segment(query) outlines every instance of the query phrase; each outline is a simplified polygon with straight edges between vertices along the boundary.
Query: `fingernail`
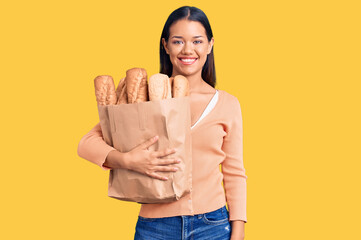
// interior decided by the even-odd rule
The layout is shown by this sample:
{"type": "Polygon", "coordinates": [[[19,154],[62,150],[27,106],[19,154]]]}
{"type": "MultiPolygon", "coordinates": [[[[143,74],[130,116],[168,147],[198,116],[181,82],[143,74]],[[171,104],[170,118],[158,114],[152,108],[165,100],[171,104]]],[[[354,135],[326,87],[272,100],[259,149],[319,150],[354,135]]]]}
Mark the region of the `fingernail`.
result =
{"type": "Polygon", "coordinates": [[[177,159],[177,162],[181,162],[181,159],[177,159]]]}
{"type": "Polygon", "coordinates": [[[153,138],[155,140],[157,140],[158,139],[158,135],[153,138]]]}
{"type": "Polygon", "coordinates": [[[174,170],[177,171],[179,169],[175,167],[174,170]]]}
{"type": "Polygon", "coordinates": [[[168,178],[167,177],[163,177],[164,180],[168,180],[168,178]]]}

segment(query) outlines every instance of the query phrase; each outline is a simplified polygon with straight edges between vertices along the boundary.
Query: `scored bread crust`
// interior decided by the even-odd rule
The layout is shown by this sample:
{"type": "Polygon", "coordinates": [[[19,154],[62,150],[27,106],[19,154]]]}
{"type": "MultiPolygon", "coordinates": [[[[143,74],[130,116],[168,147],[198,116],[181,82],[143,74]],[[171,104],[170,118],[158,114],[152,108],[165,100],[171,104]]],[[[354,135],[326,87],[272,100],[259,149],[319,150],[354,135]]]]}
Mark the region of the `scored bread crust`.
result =
{"type": "Polygon", "coordinates": [[[187,78],[181,75],[176,75],[173,80],[173,84],[172,93],[174,98],[179,97],[189,96],[189,82],[187,78]]]}
{"type": "Polygon", "coordinates": [[[168,88],[167,91],[166,99],[172,98],[172,80],[174,79],[170,80],[171,79],[167,76],[168,78],[166,82],[167,88],[168,88]]]}
{"type": "Polygon", "coordinates": [[[117,99],[118,99],[116,104],[118,105],[121,104],[127,104],[128,102],[127,98],[126,85],[125,77],[119,80],[118,86],[116,90],[117,99]]]}
{"type": "Polygon", "coordinates": [[[126,91],[128,103],[132,103],[143,102],[148,101],[148,90],[147,77],[147,73],[145,69],[143,68],[133,68],[126,71],[125,83],[126,87],[126,91]]]}
{"type": "Polygon", "coordinates": [[[153,75],[149,78],[148,91],[149,89],[149,97],[150,101],[172,98],[172,94],[171,92],[172,90],[170,81],[169,77],[166,74],[158,73],[153,75]]]}
{"type": "Polygon", "coordinates": [[[115,105],[117,101],[117,95],[116,95],[114,82],[112,77],[108,75],[98,75],[94,80],[95,93],[97,102],[100,105],[115,105]]]}
{"type": "Polygon", "coordinates": [[[123,78],[121,78],[116,89],[116,92],[117,98],[118,100],[121,92],[121,91],[125,84],[125,77],[123,78]]]}

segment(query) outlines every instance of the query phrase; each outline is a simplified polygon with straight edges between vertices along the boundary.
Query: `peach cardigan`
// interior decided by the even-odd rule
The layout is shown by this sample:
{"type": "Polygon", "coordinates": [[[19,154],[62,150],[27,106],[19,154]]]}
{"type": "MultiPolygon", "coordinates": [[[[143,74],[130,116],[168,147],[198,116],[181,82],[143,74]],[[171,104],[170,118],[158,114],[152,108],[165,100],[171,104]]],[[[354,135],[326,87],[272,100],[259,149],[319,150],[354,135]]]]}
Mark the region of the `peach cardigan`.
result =
{"type": "MultiPolygon", "coordinates": [[[[229,220],[242,220],[247,222],[246,211],[246,179],[245,170],[243,162],[243,124],[240,103],[236,97],[222,90],[218,90],[207,106],[199,120],[193,125],[191,130],[192,140],[192,183],[191,192],[180,199],[171,203],[149,204],[142,204],[139,215],[143,217],[154,218],[175,216],[182,215],[194,215],[209,212],[217,209],[223,206],[227,203],[229,212],[229,220]],[[220,172],[219,165],[221,165],[222,169],[220,172]]],[[[80,139],[77,150],[79,156],[96,164],[105,170],[111,169],[102,165],[109,152],[115,149],[103,140],[100,125],[99,123],[80,139]]]]}

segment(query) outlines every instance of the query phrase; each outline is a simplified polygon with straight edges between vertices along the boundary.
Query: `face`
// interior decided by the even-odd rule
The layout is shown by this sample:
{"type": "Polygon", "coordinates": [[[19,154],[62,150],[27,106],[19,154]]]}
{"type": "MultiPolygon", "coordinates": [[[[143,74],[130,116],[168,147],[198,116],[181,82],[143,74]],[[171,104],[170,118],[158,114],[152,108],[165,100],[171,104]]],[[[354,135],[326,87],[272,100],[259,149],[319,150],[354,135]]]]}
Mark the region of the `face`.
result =
{"type": "Polygon", "coordinates": [[[173,65],[173,71],[172,76],[178,75],[189,76],[197,74],[201,76],[201,72],[204,65],[207,59],[207,55],[211,52],[214,41],[213,37],[210,42],[208,41],[205,29],[202,24],[196,21],[191,21],[182,19],[176,22],[171,25],[170,30],[170,35],[167,43],[163,37],[162,41],[163,45],[166,51],[170,58],[170,60],[173,65]]]}

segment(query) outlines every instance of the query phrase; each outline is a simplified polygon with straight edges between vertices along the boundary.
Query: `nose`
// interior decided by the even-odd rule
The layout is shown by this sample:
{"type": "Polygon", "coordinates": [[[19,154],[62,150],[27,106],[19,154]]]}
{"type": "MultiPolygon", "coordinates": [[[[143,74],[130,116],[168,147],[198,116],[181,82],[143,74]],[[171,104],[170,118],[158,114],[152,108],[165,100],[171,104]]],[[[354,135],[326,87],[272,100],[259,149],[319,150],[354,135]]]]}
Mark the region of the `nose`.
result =
{"type": "Polygon", "coordinates": [[[188,54],[189,55],[193,53],[193,47],[191,43],[185,43],[183,48],[182,50],[182,54],[186,54],[184,55],[188,54]]]}

